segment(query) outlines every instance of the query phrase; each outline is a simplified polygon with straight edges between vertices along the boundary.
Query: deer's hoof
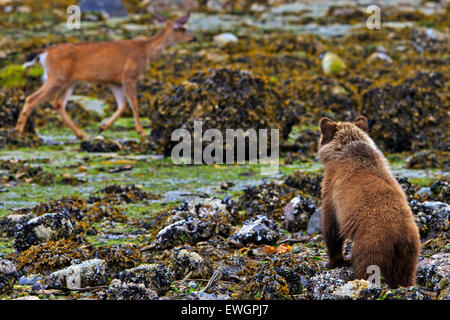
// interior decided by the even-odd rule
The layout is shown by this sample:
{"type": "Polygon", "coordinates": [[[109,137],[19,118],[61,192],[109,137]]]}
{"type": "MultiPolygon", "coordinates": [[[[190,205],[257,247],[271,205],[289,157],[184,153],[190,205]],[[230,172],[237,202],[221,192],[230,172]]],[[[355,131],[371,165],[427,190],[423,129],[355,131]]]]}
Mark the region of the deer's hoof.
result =
{"type": "Polygon", "coordinates": [[[76,136],[78,137],[77,138],[80,140],[82,140],[82,141],[87,139],[87,136],[84,134],[80,134],[76,136]]]}

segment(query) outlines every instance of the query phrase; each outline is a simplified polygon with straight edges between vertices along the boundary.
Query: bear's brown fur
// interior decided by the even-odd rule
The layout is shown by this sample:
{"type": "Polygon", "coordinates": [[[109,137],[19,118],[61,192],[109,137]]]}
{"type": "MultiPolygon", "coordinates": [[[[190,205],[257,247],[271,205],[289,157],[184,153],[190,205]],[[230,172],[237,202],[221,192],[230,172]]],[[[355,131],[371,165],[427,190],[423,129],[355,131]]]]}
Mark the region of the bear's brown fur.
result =
{"type": "Polygon", "coordinates": [[[337,122],[325,117],[320,120],[321,136],[319,146],[319,158],[324,165],[325,171],[322,187],[323,205],[322,227],[324,240],[327,246],[329,257],[329,268],[345,264],[343,253],[343,244],[345,239],[353,239],[352,260],[356,279],[367,279],[371,274],[367,273],[367,266],[377,265],[389,286],[393,288],[415,285],[417,264],[420,251],[420,241],[418,229],[415,223],[403,190],[391,173],[385,158],[368,135],[368,125],[366,117],[360,116],[353,122],[337,122]]]}

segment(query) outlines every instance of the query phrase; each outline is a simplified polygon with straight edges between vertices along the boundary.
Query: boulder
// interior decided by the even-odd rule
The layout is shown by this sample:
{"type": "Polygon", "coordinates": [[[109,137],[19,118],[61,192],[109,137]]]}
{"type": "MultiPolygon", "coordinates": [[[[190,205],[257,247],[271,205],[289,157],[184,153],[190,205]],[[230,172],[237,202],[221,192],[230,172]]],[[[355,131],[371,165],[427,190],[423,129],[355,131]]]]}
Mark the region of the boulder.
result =
{"type": "Polygon", "coordinates": [[[55,241],[63,238],[67,238],[75,233],[76,228],[76,224],[67,209],[63,208],[60,213],[48,213],[31,219],[23,224],[16,224],[14,234],[15,239],[14,246],[19,252],[27,249],[31,246],[50,240],[55,241]]]}
{"type": "Polygon", "coordinates": [[[306,228],[308,224],[310,218],[315,211],[315,201],[305,197],[298,195],[289,202],[286,206],[283,211],[282,220],[282,228],[286,229],[291,232],[295,232],[306,228]]]}
{"type": "Polygon", "coordinates": [[[54,272],[44,279],[44,283],[47,288],[54,289],[66,288],[69,289],[79,289],[89,287],[105,285],[107,282],[109,275],[109,271],[106,263],[104,260],[96,259],[90,259],[92,260],[85,261],[79,264],[72,265],[64,269],[54,272]]]}
{"type": "Polygon", "coordinates": [[[8,260],[0,258],[0,296],[9,294],[13,291],[13,287],[17,277],[17,272],[14,263],[8,260]]]}
{"type": "Polygon", "coordinates": [[[171,281],[173,277],[172,272],[167,269],[164,265],[156,264],[142,264],[137,267],[125,270],[119,273],[119,279],[124,283],[129,284],[133,284],[142,285],[146,287],[144,288],[149,288],[155,292],[159,295],[164,295],[170,287],[171,281]]]}
{"type": "Polygon", "coordinates": [[[106,291],[104,298],[108,300],[154,300],[158,299],[157,293],[150,288],[147,288],[144,284],[140,283],[127,283],[122,281],[118,279],[114,279],[106,291]]]}
{"type": "Polygon", "coordinates": [[[310,218],[308,223],[307,230],[307,234],[311,235],[315,233],[321,233],[322,231],[322,209],[321,207],[317,209],[316,209],[310,218]]]}

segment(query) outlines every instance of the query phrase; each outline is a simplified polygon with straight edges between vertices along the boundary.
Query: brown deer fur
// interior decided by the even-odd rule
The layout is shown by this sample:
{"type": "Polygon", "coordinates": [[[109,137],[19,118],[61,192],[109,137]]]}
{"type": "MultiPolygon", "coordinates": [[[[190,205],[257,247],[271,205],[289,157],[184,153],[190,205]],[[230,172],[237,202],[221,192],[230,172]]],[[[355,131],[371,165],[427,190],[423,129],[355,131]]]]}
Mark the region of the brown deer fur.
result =
{"type": "Polygon", "coordinates": [[[371,275],[366,272],[369,265],[377,265],[390,288],[415,285],[417,264],[420,251],[420,242],[419,233],[403,190],[391,173],[386,160],[367,133],[368,126],[366,117],[360,116],[353,122],[337,122],[325,117],[320,120],[321,135],[319,147],[319,158],[324,165],[325,171],[322,187],[323,206],[322,227],[324,240],[328,249],[329,267],[344,265],[343,245],[345,239],[353,240],[352,261],[356,279],[366,279],[371,275]]]}
{"type": "Polygon", "coordinates": [[[139,120],[139,111],[136,91],[138,78],[144,74],[150,61],[154,60],[162,54],[165,48],[174,42],[179,41],[186,42],[194,40],[194,36],[186,31],[183,26],[188,20],[189,14],[173,22],[155,13],[156,18],[161,22],[165,22],[165,27],[152,38],[139,38],[127,40],[74,44],[70,43],[58,45],[42,50],[29,55],[28,61],[24,66],[30,66],[39,58],[44,68],[46,76],[45,82],[41,88],[26,98],[25,104],[16,125],[16,130],[23,132],[26,122],[34,107],[54,96],[56,97],[53,105],[60,115],[62,119],[74,132],[79,139],[86,139],[85,135],[73,122],[65,110],[65,105],[77,82],[83,81],[95,84],[110,84],[119,108],[100,130],[107,130],[125,109],[127,99],[132,110],[137,131],[142,135],[146,135],[139,120]]]}

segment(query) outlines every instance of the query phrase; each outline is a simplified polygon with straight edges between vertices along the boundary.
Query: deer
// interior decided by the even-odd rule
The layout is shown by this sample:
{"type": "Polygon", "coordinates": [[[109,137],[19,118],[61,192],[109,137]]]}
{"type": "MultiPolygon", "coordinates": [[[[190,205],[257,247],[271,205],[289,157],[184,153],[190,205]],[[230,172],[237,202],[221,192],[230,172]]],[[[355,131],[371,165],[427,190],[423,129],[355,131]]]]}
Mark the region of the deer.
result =
{"type": "Polygon", "coordinates": [[[28,118],[37,105],[46,101],[55,96],[53,106],[59,114],[64,122],[74,133],[79,140],[86,140],[86,135],[75,124],[65,110],[66,104],[78,82],[86,82],[94,85],[105,84],[110,87],[117,103],[117,109],[113,115],[100,126],[100,132],[108,129],[126,108],[126,101],[130,105],[134,119],[136,130],[141,136],[145,136],[139,117],[139,109],[137,97],[137,81],[145,72],[151,62],[161,56],[167,47],[174,42],[190,42],[195,41],[195,36],[187,31],[184,26],[189,21],[190,13],[174,21],[168,19],[154,11],[154,16],[158,22],[165,25],[152,38],[140,37],[132,39],[110,41],[60,44],[44,49],[37,50],[28,55],[23,68],[31,66],[38,60],[44,68],[43,85],[36,91],[27,97],[18,118],[15,128],[19,133],[23,133],[28,118]]]}

